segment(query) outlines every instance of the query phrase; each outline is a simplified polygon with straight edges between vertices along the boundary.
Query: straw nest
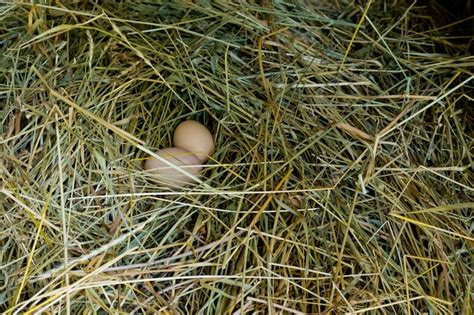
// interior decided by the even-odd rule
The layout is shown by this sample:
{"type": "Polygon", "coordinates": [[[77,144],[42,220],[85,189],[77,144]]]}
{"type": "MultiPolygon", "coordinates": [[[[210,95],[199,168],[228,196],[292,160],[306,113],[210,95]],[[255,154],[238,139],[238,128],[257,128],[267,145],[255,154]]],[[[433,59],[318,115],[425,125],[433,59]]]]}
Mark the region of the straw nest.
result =
{"type": "Polygon", "coordinates": [[[463,22],[444,21],[435,15],[444,8],[407,2],[299,1],[202,1],[157,2],[147,1],[43,1],[13,1],[0,3],[0,98],[2,123],[0,161],[0,312],[84,313],[255,314],[394,313],[470,314],[472,308],[473,148],[472,70],[474,65],[469,38],[455,31],[463,22]],[[201,183],[180,189],[161,188],[141,167],[149,153],[170,145],[173,129],[184,119],[196,119],[215,133],[216,152],[204,170],[201,183]]]}

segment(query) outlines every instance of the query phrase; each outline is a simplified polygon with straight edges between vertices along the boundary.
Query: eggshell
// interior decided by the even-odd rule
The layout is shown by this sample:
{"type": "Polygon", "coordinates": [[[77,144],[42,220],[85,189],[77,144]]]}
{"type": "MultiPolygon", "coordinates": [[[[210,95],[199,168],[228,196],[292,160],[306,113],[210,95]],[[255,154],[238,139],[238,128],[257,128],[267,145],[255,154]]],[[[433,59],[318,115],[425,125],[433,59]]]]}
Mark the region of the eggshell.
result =
{"type": "MultiPolygon", "coordinates": [[[[155,158],[152,157],[146,161],[144,165],[144,169],[156,176],[159,181],[168,186],[180,187],[192,182],[194,180],[185,174],[183,174],[176,169],[155,158]]],[[[177,167],[194,176],[197,176],[202,169],[201,162],[196,156],[187,150],[180,148],[172,147],[159,150],[156,154],[165,159],[177,167]]]]}
{"type": "Polygon", "coordinates": [[[201,163],[205,163],[214,152],[214,142],[213,137],[211,133],[205,126],[198,122],[192,120],[188,120],[183,122],[178,125],[174,133],[173,138],[174,146],[185,149],[191,152],[197,156],[201,162],[201,163]]]}

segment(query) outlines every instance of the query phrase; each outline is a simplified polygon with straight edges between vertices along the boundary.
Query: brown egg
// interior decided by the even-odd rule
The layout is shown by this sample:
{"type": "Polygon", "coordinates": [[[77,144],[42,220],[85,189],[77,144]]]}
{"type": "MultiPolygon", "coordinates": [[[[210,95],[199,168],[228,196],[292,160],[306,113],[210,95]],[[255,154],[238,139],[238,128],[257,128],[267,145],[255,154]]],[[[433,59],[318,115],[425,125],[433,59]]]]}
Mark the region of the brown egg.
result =
{"type": "MultiPolygon", "coordinates": [[[[174,168],[155,158],[151,157],[144,163],[144,169],[155,175],[160,182],[168,186],[180,187],[193,182],[193,179],[174,168]]],[[[201,162],[193,153],[181,148],[172,147],[160,150],[155,154],[165,159],[177,167],[189,174],[195,176],[197,176],[202,169],[201,162]]]]}
{"type": "Polygon", "coordinates": [[[198,122],[192,120],[188,120],[183,122],[178,125],[174,133],[173,138],[174,146],[185,149],[191,152],[197,156],[201,162],[201,163],[205,163],[214,152],[214,142],[213,137],[211,133],[205,126],[198,122]]]}

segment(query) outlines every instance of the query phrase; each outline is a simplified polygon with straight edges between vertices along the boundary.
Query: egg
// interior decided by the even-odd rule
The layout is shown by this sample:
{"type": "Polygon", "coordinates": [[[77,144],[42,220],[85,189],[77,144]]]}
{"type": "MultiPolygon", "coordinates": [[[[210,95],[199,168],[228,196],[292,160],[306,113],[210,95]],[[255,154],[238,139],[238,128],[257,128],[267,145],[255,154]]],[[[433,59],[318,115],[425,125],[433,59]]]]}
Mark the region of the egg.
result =
{"type": "Polygon", "coordinates": [[[199,122],[191,120],[180,123],[176,128],[173,137],[174,146],[185,149],[191,152],[197,156],[201,163],[205,163],[214,152],[214,146],[215,148],[213,137],[210,131],[203,125],[199,122]]]}
{"type": "MultiPolygon", "coordinates": [[[[155,158],[151,157],[144,163],[144,169],[155,176],[162,183],[167,186],[181,187],[193,182],[193,179],[174,168],[155,158]]],[[[196,177],[202,169],[201,162],[194,154],[182,148],[171,147],[159,150],[156,154],[160,157],[166,160],[187,173],[196,177]]]]}

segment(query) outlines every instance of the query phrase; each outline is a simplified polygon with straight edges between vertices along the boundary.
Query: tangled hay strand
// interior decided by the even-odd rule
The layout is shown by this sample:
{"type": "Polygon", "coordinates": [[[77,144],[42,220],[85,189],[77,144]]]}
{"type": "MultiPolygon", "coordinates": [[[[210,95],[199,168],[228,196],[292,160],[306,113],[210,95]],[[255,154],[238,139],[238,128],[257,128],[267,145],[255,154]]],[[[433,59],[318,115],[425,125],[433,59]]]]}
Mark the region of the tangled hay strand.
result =
{"type": "Polygon", "coordinates": [[[99,313],[245,314],[404,313],[468,314],[472,306],[472,210],[474,206],[472,78],[474,63],[469,38],[449,34],[459,24],[437,25],[435,16],[425,14],[426,6],[402,2],[392,6],[382,1],[369,1],[361,6],[343,1],[248,2],[216,3],[129,1],[78,2],[38,1],[34,4],[15,1],[0,4],[0,101],[1,107],[0,312],[99,313]],[[175,191],[160,186],[142,170],[143,159],[156,150],[170,145],[174,127],[184,119],[199,119],[215,133],[216,152],[205,169],[202,183],[175,191]]]}

